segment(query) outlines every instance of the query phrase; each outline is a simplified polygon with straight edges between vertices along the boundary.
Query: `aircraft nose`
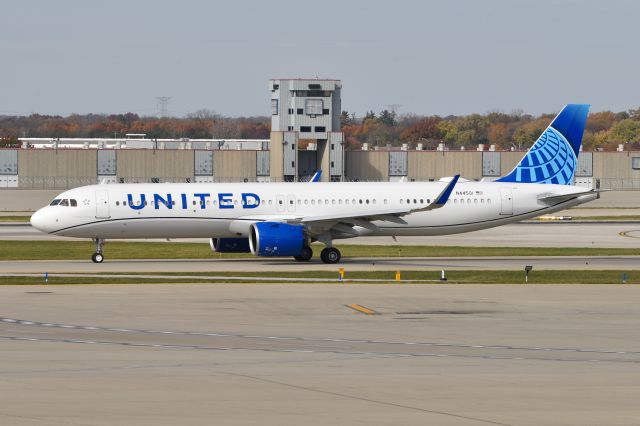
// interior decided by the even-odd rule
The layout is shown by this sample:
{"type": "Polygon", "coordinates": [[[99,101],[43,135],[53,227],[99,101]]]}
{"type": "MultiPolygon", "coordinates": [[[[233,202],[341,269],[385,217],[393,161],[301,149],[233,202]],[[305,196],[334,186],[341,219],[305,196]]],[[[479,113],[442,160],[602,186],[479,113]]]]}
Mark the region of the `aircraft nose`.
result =
{"type": "Polygon", "coordinates": [[[32,226],[40,231],[44,232],[48,232],[51,225],[49,222],[48,217],[51,216],[47,214],[47,207],[38,210],[31,216],[30,221],[32,226]]]}

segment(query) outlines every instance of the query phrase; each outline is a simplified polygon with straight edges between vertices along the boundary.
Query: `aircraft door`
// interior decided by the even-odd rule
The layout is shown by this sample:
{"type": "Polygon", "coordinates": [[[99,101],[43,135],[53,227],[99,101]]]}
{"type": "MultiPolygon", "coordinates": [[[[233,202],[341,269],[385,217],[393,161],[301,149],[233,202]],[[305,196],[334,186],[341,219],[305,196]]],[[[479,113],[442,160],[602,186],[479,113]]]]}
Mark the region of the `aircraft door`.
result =
{"type": "Polygon", "coordinates": [[[513,197],[511,189],[501,189],[501,210],[500,215],[513,215],[513,197]]]}
{"type": "Polygon", "coordinates": [[[291,212],[295,212],[296,206],[296,199],[295,195],[291,194],[290,193],[287,197],[287,211],[291,212]]]}
{"type": "Polygon", "coordinates": [[[276,201],[277,205],[277,211],[280,212],[285,212],[285,196],[283,195],[277,195],[276,201]]]}
{"type": "Polygon", "coordinates": [[[107,219],[110,217],[109,206],[109,200],[108,191],[104,190],[96,190],[95,192],[96,208],[96,212],[95,217],[98,219],[107,219]]]}

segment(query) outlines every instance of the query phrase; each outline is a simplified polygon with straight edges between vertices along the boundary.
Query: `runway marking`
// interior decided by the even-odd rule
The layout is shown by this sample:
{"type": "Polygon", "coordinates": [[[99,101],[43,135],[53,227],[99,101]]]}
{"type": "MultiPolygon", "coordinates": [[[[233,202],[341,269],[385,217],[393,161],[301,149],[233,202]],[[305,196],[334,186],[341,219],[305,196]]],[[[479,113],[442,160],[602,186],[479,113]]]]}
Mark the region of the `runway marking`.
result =
{"type": "Polygon", "coordinates": [[[348,304],[350,305],[345,305],[345,306],[363,314],[368,315],[378,315],[380,314],[376,311],[358,304],[348,304]]]}
{"type": "MultiPolygon", "coordinates": [[[[291,337],[252,335],[248,335],[225,333],[207,333],[197,332],[130,329],[48,323],[0,317],[0,322],[39,327],[49,327],[65,329],[90,330],[103,331],[129,334],[134,333],[220,337],[244,339],[263,339],[288,341],[377,344],[404,346],[416,346],[446,348],[473,349],[487,349],[513,351],[558,352],[588,354],[617,355],[640,355],[640,351],[628,351],[597,349],[532,347],[508,345],[476,345],[456,343],[387,341],[383,340],[365,339],[291,337]]],[[[115,344],[129,346],[172,348],[208,349],[227,350],[260,350],[276,352],[311,353],[331,353],[380,356],[413,356],[452,357],[517,360],[524,359],[531,359],[557,361],[575,361],[579,362],[588,361],[583,359],[531,358],[514,357],[490,355],[424,354],[393,352],[356,352],[325,350],[297,350],[258,348],[260,349],[236,348],[225,348],[190,345],[163,345],[141,344],[122,342],[101,341],[91,342],[95,344],[115,344]]],[[[0,338],[18,340],[72,342],[68,339],[38,338],[28,338],[12,336],[0,336],[0,338]]],[[[640,360],[596,360],[591,361],[598,361],[640,363],[640,360]]],[[[75,341],[71,343],[87,343],[87,341],[75,341]]]]}
{"type": "Polygon", "coordinates": [[[114,341],[101,341],[49,338],[34,338],[0,335],[0,339],[18,341],[39,342],[107,345],[131,347],[188,350],[233,351],[279,353],[310,354],[331,354],[376,357],[415,358],[451,358],[497,360],[514,360],[568,362],[582,362],[593,363],[600,362],[631,364],[640,364],[640,360],[620,360],[564,358],[531,358],[475,354],[450,354],[383,352],[361,351],[344,351],[332,349],[320,350],[286,349],[262,348],[251,348],[220,346],[186,345],[157,344],[114,341]]]}

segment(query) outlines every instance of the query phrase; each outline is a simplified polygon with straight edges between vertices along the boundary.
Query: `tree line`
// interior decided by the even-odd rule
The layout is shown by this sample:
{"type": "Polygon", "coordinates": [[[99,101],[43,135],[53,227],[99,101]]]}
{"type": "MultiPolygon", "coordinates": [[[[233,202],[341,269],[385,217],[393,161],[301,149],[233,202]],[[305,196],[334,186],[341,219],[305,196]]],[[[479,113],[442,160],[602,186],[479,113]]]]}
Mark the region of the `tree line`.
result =
{"type": "MultiPolygon", "coordinates": [[[[496,145],[497,149],[523,149],[529,147],[547,126],[555,114],[530,115],[518,110],[508,113],[494,111],[484,114],[472,114],[460,116],[422,116],[414,114],[397,115],[394,111],[384,110],[377,113],[371,110],[361,117],[347,111],[341,111],[341,126],[348,149],[360,149],[364,142],[372,146],[399,146],[404,143],[414,149],[419,143],[426,149],[436,149],[439,143],[444,143],[447,149],[475,149],[478,144],[496,145]]],[[[18,146],[18,137],[59,137],[122,138],[128,133],[146,134],[148,138],[167,138],[268,139],[270,134],[270,117],[226,117],[209,110],[200,110],[182,117],[148,117],[132,113],[118,114],[93,114],[61,116],[34,114],[27,116],[0,116],[0,137],[2,146],[18,146]]],[[[590,113],[583,140],[584,150],[615,150],[618,144],[630,144],[629,149],[640,149],[640,109],[618,112],[607,111],[590,113]]]]}
{"type": "MultiPolygon", "coordinates": [[[[394,146],[405,143],[414,149],[420,142],[425,149],[436,149],[439,143],[444,143],[446,149],[475,149],[478,144],[493,145],[502,150],[528,148],[546,128],[556,113],[535,116],[518,111],[508,113],[493,111],[486,114],[472,114],[461,116],[420,116],[413,114],[397,115],[394,111],[384,110],[377,114],[371,110],[360,119],[353,114],[343,111],[341,117],[342,130],[349,148],[356,149],[366,142],[371,146],[390,144],[394,146]]],[[[588,118],[583,140],[583,150],[615,150],[619,144],[630,144],[627,149],[640,149],[640,108],[622,112],[607,111],[591,113],[588,118]]]]}

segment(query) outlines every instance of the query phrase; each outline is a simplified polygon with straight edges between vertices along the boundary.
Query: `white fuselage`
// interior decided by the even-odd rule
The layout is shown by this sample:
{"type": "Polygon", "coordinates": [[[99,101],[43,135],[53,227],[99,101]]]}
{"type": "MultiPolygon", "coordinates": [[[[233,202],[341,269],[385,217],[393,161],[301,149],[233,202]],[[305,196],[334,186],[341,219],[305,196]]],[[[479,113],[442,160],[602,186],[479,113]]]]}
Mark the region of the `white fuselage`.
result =
{"type": "MultiPolygon", "coordinates": [[[[84,238],[120,239],[137,238],[217,238],[248,236],[249,224],[259,221],[279,221],[307,217],[361,213],[383,209],[388,210],[426,206],[447,186],[446,182],[392,182],[364,183],[281,183],[123,184],[86,186],[67,191],[57,196],[58,200],[74,200],[74,205],[53,205],[42,208],[32,216],[32,224],[42,231],[57,235],[84,238]]],[[[489,228],[557,211],[596,199],[598,194],[590,193],[550,203],[547,197],[584,193],[586,189],[566,185],[477,182],[467,181],[456,184],[444,208],[413,213],[402,216],[403,223],[396,221],[374,220],[370,222],[373,226],[353,226],[358,235],[418,236],[452,234],[489,228]]],[[[348,238],[356,235],[335,233],[332,238],[348,238]]]]}

